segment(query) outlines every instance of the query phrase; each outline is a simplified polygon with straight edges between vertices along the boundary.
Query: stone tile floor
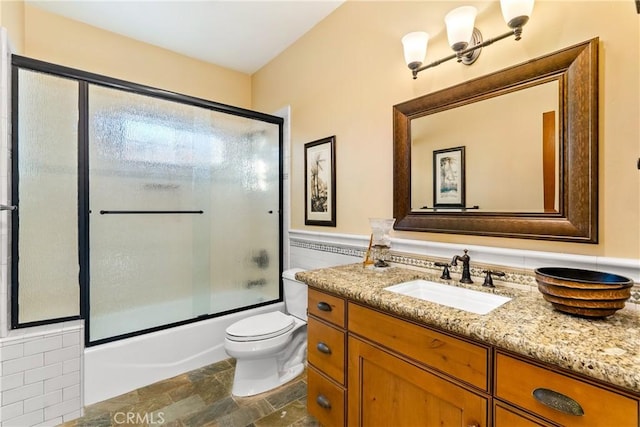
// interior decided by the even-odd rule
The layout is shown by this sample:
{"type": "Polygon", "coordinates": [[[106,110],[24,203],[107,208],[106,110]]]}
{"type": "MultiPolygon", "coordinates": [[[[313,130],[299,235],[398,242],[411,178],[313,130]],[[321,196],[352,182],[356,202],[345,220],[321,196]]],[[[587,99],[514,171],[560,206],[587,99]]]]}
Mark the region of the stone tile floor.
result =
{"type": "Polygon", "coordinates": [[[187,427],[247,427],[319,427],[317,421],[306,412],[306,372],[285,385],[275,390],[250,397],[242,398],[231,396],[231,389],[234,372],[234,359],[229,359],[162,381],[114,398],[85,407],[84,417],[60,425],[66,427],[146,426],[187,427]]]}

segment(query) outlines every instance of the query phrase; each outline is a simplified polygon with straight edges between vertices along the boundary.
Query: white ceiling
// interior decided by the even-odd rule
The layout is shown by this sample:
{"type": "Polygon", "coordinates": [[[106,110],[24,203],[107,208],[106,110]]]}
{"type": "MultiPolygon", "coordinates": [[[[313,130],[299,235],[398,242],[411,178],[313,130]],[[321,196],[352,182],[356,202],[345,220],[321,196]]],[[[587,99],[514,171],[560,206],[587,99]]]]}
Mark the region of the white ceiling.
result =
{"type": "Polygon", "coordinates": [[[27,0],[29,4],[51,12],[138,40],[228,68],[250,74],[255,72],[284,50],[344,2],[344,0],[256,0],[252,1],[238,0],[140,0],[136,1],[116,0],[27,0]]]}

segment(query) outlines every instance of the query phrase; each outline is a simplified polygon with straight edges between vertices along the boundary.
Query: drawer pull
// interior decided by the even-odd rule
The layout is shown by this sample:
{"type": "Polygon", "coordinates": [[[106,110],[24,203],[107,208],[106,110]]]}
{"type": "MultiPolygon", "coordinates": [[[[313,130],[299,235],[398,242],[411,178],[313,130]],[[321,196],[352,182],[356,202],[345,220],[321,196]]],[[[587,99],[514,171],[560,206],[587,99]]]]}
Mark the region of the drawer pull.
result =
{"type": "Polygon", "coordinates": [[[322,395],[318,395],[316,399],[316,403],[321,407],[325,409],[331,409],[331,404],[329,400],[326,396],[322,395]]]}
{"type": "Polygon", "coordinates": [[[332,311],[332,307],[328,303],[324,302],[320,302],[317,304],[317,308],[322,311],[328,312],[332,311]]]}
{"type": "Polygon", "coordinates": [[[481,426],[477,423],[473,423],[471,424],[470,424],[466,427],[479,427],[481,426]]]}
{"type": "Polygon", "coordinates": [[[321,352],[321,353],[328,354],[328,355],[332,353],[330,347],[326,344],[322,342],[318,342],[317,347],[316,345],[317,350],[321,352]]]}
{"type": "Polygon", "coordinates": [[[542,404],[550,408],[569,415],[578,416],[584,416],[584,411],[580,404],[571,398],[555,391],[543,388],[537,388],[532,393],[535,399],[542,404]]]}

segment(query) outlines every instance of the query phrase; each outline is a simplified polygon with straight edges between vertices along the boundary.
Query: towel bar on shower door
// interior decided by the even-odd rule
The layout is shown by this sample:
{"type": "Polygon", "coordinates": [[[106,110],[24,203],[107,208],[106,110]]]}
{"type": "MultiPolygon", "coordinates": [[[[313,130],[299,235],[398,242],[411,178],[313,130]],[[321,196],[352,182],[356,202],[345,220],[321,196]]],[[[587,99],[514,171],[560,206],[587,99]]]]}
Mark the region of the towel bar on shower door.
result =
{"type": "Polygon", "coordinates": [[[98,212],[102,215],[109,214],[202,214],[205,212],[201,210],[195,210],[191,211],[187,210],[182,211],[178,210],[102,210],[98,212]]]}
{"type": "Polygon", "coordinates": [[[17,209],[17,206],[13,205],[4,205],[0,204],[0,211],[13,211],[17,209]]]}

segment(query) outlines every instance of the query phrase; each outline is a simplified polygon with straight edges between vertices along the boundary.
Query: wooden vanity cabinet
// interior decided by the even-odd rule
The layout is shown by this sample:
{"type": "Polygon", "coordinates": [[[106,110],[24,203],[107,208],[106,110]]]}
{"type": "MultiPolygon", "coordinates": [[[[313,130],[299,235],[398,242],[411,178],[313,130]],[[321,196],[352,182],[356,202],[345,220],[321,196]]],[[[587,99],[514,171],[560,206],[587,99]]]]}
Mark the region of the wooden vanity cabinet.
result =
{"type": "Polygon", "coordinates": [[[580,375],[562,371],[546,364],[487,345],[405,320],[309,287],[308,354],[308,411],[325,427],[344,426],[416,426],[575,427],[640,427],[640,396],[580,375]],[[575,407],[573,401],[581,406],[583,415],[570,415],[557,405],[575,407]],[[542,394],[533,391],[545,389],[542,394]]]}
{"type": "Polygon", "coordinates": [[[308,293],[308,338],[307,356],[308,360],[307,381],[308,386],[307,395],[307,411],[326,427],[343,426],[346,421],[346,371],[345,367],[346,349],[346,303],[344,299],[324,292],[309,288],[308,293]]]}
{"type": "Polygon", "coordinates": [[[488,388],[487,372],[490,353],[488,347],[473,344],[353,303],[348,302],[348,406],[347,417],[349,426],[488,426],[488,405],[489,395],[480,391],[488,388]]]}

